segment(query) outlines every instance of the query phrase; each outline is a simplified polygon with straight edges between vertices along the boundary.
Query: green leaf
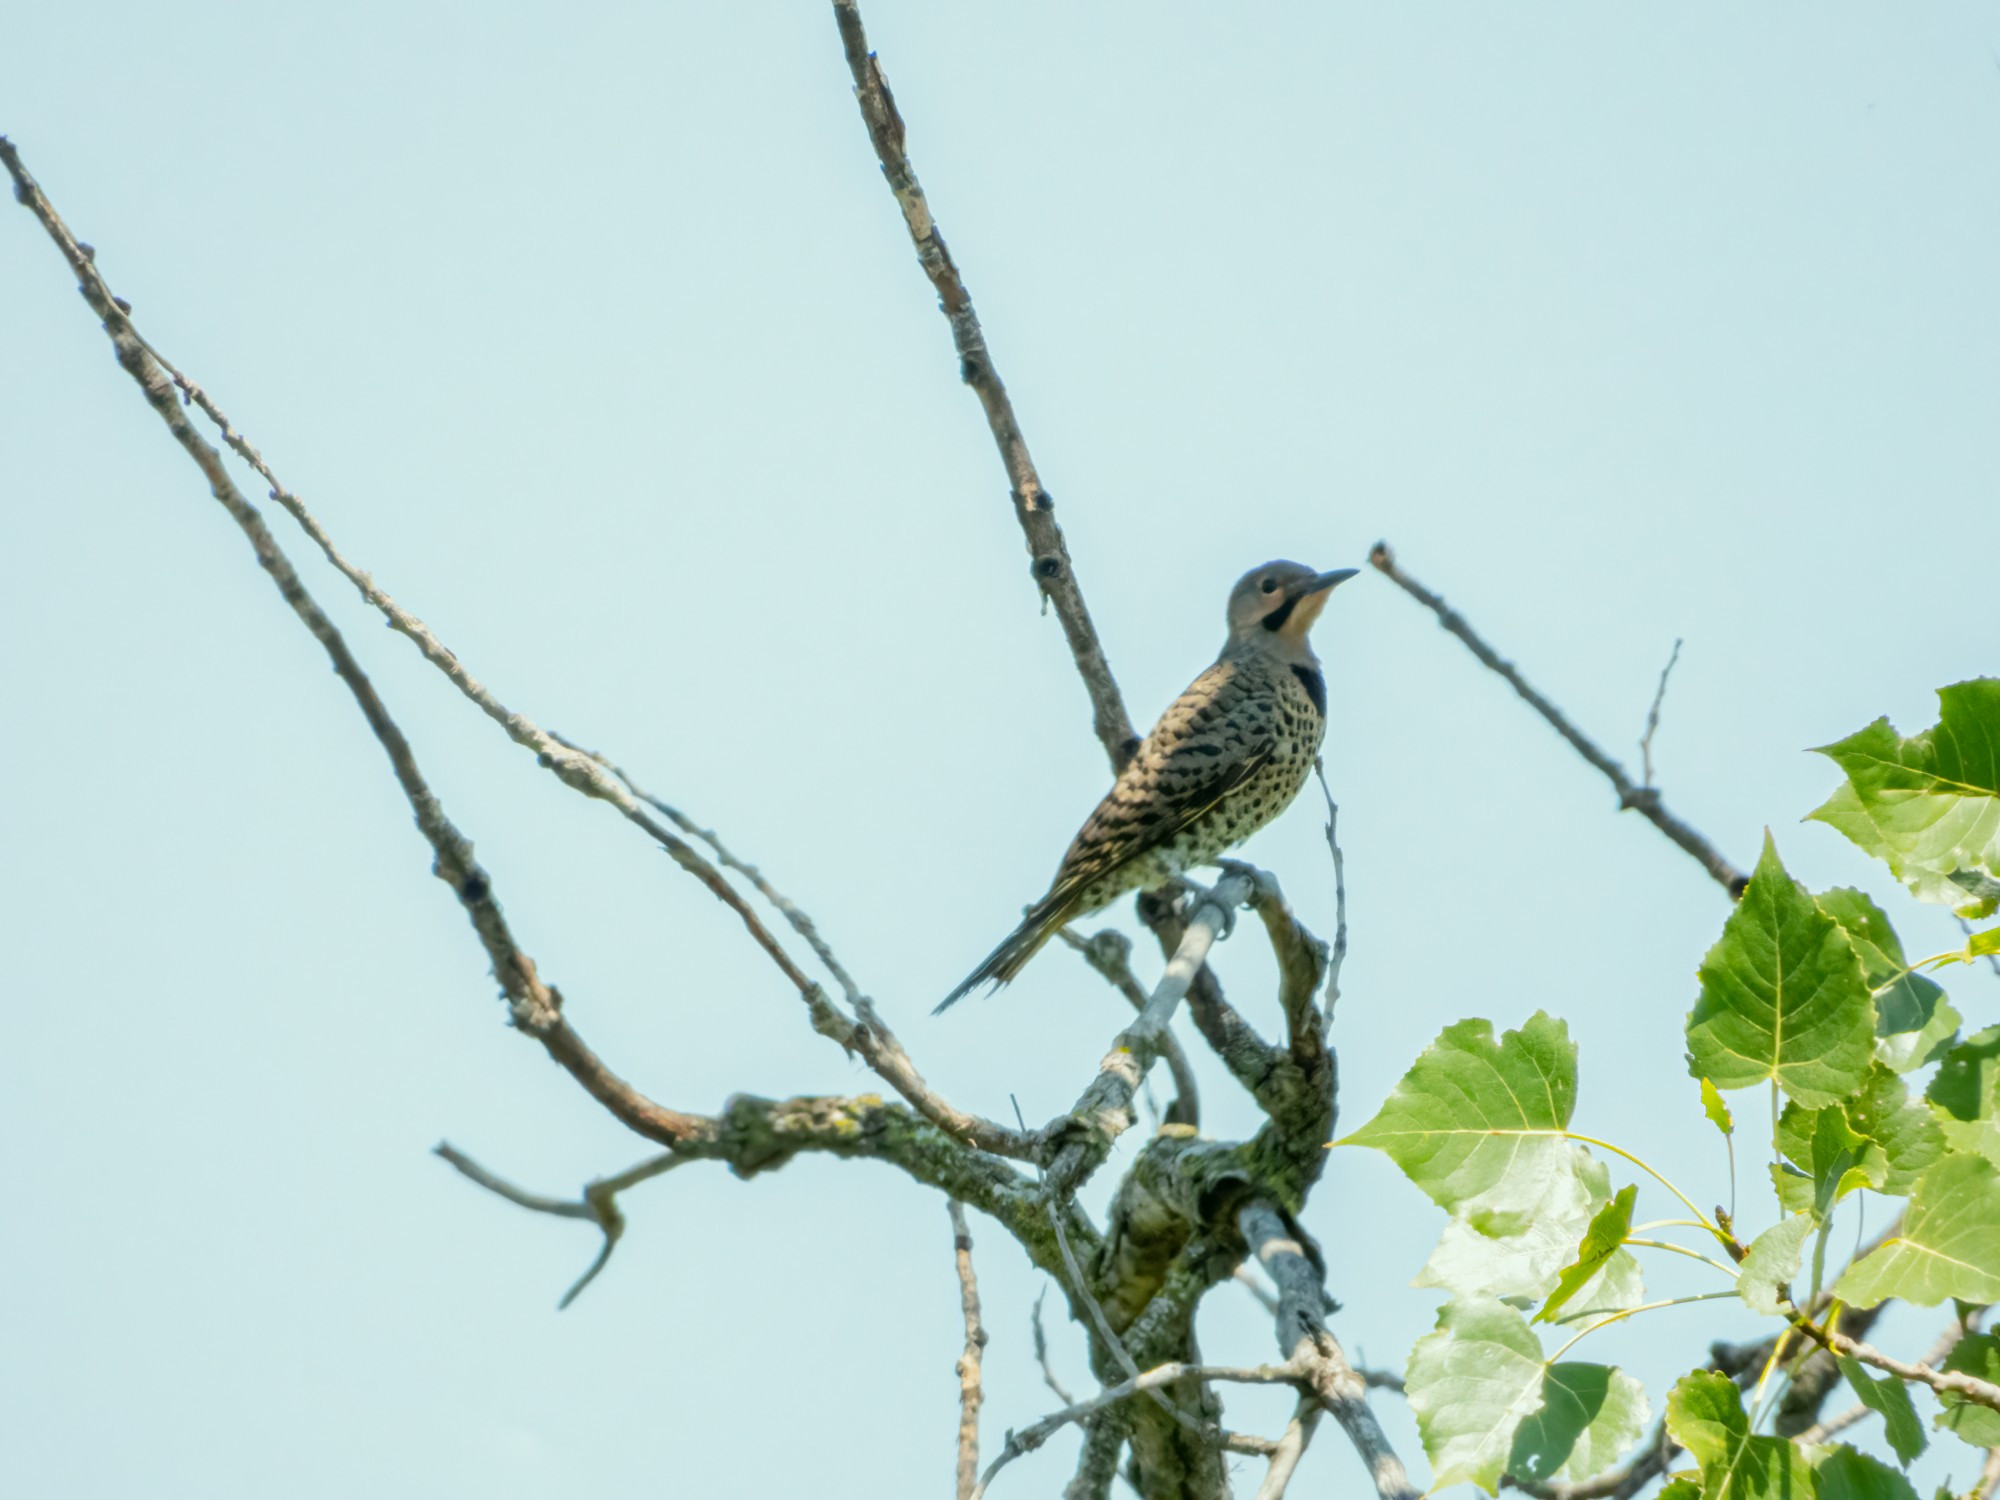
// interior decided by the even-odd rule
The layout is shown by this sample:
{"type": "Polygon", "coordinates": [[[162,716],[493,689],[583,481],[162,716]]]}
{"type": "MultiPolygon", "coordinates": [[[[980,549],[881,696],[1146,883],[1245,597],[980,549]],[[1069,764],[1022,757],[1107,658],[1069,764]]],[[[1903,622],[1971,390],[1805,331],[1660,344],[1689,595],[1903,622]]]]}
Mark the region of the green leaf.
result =
{"type": "Polygon", "coordinates": [[[1933,1060],[1960,1025],[1960,1017],[1934,981],[1910,970],[1901,944],[1882,910],[1862,892],[1842,886],[1814,897],[1821,910],[1841,924],[1855,951],[1876,1006],[1877,1057],[1899,1072],[1908,1072],[1933,1060]]]}
{"type": "Polygon", "coordinates": [[[1884,1149],[1851,1129],[1843,1108],[1833,1105],[1812,1111],[1795,1104],[1788,1105],[1778,1121],[1777,1144],[1785,1157],[1804,1172],[1806,1180],[1774,1175],[1782,1204],[1791,1212],[1809,1211],[1822,1222],[1836,1202],[1861,1186],[1880,1187],[1886,1177],[1887,1168],[1884,1149]]]}
{"type": "Polygon", "coordinates": [[[1888,1441],[1903,1465],[1907,1466],[1928,1444],[1907,1387],[1895,1376],[1873,1377],[1852,1356],[1838,1356],[1839,1367],[1861,1403],[1883,1416],[1888,1441]]]}
{"type": "Polygon", "coordinates": [[[1639,1262],[1629,1250],[1617,1250],[1574,1295],[1556,1322],[1565,1331],[1581,1331],[1595,1327],[1645,1302],[1645,1288],[1639,1262]]]}
{"type": "Polygon", "coordinates": [[[1969,938],[1966,951],[1973,958],[1995,955],[2000,955],[2000,926],[1973,933],[1969,938]]]}
{"type": "Polygon", "coordinates": [[[1654,1500],[1700,1500],[1701,1491],[1698,1485],[1691,1480],[1684,1478],[1676,1478],[1667,1484],[1656,1496],[1654,1500]]]}
{"type": "Polygon", "coordinates": [[[1834,1448],[1814,1469],[1818,1500],[1918,1500],[1913,1487],[1903,1475],[1880,1461],[1845,1445],[1834,1448]]]}
{"type": "Polygon", "coordinates": [[[1737,1286],[1740,1298],[1756,1312],[1769,1316],[1780,1313],[1779,1293],[1786,1292],[1800,1271],[1803,1243],[1816,1227],[1811,1215],[1798,1214],[1761,1233],[1751,1244],[1739,1271],[1737,1286]]]}
{"type": "Polygon", "coordinates": [[[1337,1144],[1370,1146],[1385,1151],[1420,1189],[1448,1211],[1477,1216],[1480,1232],[1496,1237],[1526,1229],[1535,1211],[1574,1170],[1564,1133],[1575,1105],[1576,1049],[1563,1023],[1538,1011],[1520,1030],[1506,1032],[1496,1045],[1490,1022],[1472,1018],[1449,1027],[1417,1059],[1373,1119],[1337,1144]]]}
{"type": "Polygon", "coordinates": [[[1989,916],[2000,902],[2000,680],[1984,677],[1941,689],[1939,724],[1911,738],[1898,735],[1885,717],[1834,744],[1819,748],[1847,774],[1848,782],[1810,816],[1831,825],[1878,858],[1919,898],[1951,906],[1962,915],[1975,918],[1989,916]]]}
{"type": "Polygon", "coordinates": [[[1601,1270],[1615,1252],[1622,1247],[1630,1231],[1637,1186],[1627,1185],[1599,1210],[1589,1223],[1577,1248],[1575,1259],[1561,1271],[1557,1284],[1534,1321],[1553,1322],[1558,1311],[1601,1270]]]}
{"type": "Polygon", "coordinates": [[[1701,1471],[1700,1500],[1806,1500],[1814,1494],[1813,1477],[1797,1447],[1783,1438],[1751,1435],[1736,1385],[1727,1377],[1716,1372],[1700,1371],[1687,1374],[1676,1384],[1668,1400],[1666,1424],[1670,1435],[1699,1462],[1701,1471]]]}
{"type": "Polygon", "coordinates": [[[1545,1196],[1534,1204],[1515,1203],[1502,1215],[1481,1208],[1461,1209],[1446,1226],[1432,1254],[1413,1284],[1422,1287],[1442,1287],[1456,1296],[1539,1299],[1549,1292],[1597,1208],[1610,1196],[1607,1168],[1581,1148],[1563,1141],[1561,1158],[1567,1169],[1553,1171],[1545,1178],[1545,1196]]]}
{"type": "Polygon", "coordinates": [[[1847,1269],[1834,1288],[1837,1296],[1857,1307],[1868,1307],[1892,1296],[1930,1307],[1950,1296],[1980,1303],[2000,1300],[2000,1171],[1981,1157],[1951,1153],[1928,1170],[1917,1183],[1905,1215],[1902,1232],[1847,1269]]]}
{"type": "Polygon", "coordinates": [[[1472,1299],[1447,1303],[1438,1314],[1438,1330],[1419,1339],[1411,1353],[1404,1384],[1433,1473],[1433,1489],[1468,1481],[1495,1495],[1520,1423],[1541,1405],[1544,1361],[1540,1343],[1518,1311],[1496,1300],[1472,1299]]]}
{"type": "Polygon", "coordinates": [[[1878,1028],[1876,1050],[1878,1059],[1899,1073],[1908,1073],[1935,1061],[1956,1041],[1963,1018],[1941,990],[1928,1009],[1906,1009],[1890,1012],[1879,1008],[1890,991],[1884,991],[1877,995],[1878,1017],[1888,1016],[1897,1030],[1884,1032],[1878,1028]]]}
{"type": "Polygon", "coordinates": [[[1880,1180],[1869,1184],[1889,1196],[1906,1196],[1924,1172],[1946,1153],[1945,1135],[1932,1111],[1909,1101],[1906,1086],[1889,1067],[1878,1061],[1858,1093],[1843,1106],[1848,1126],[1877,1147],[1885,1169],[1880,1180]]]}
{"type": "Polygon", "coordinates": [[[1524,1419],[1515,1431],[1506,1471],[1519,1479],[1583,1481],[1609,1470],[1640,1436],[1649,1417],[1649,1406],[1642,1385],[1619,1369],[1596,1364],[1567,1362],[1547,1367],[1541,1386],[1542,1406],[1524,1419]]]}
{"type": "MultiPolygon", "coordinates": [[[[1960,1394],[1946,1391],[1938,1393],[1943,1410],[1934,1421],[1938,1427],[1950,1431],[1975,1447],[1984,1448],[2000,1445],[2000,1413],[1970,1401],[1960,1394]]],[[[1991,1334],[1971,1334],[1961,1339],[1944,1361],[1943,1369],[1967,1374],[2000,1385],[2000,1339],[1991,1334]]]]}
{"type": "Polygon", "coordinates": [[[1747,888],[1700,968],[1701,995],[1688,1020],[1687,1033],[1694,1071],[1727,1091],[1775,1079],[1793,1099],[1808,1107],[1835,1103],[1858,1087],[1872,1058],[1876,1017],[1860,965],[1844,930],[1785,872],[1767,832],[1762,856],[1747,888]]]}
{"type": "Polygon", "coordinates": [[[1979,1154],[2000,1167],[2000,1026],[1984,1029],[1948,1050],[1926,1094],[1948,1145],[1956,1151],[1979,1154]]]}
{"type": "Polygon", "coordinates": [[[1701,1103],[1705,1115],[1725,1137],[1733,1136],[1733,1120],[1730,1110],[1712,1081],[1704,1075],[1699,1078],[1701,1103]]]}

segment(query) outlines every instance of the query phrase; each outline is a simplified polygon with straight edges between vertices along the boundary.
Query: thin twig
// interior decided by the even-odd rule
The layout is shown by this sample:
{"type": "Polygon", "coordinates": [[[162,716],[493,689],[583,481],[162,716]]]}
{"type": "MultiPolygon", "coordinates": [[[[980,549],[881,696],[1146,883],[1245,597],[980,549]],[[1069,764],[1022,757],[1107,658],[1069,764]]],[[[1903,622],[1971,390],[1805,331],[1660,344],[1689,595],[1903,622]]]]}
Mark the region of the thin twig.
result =
{"type": "Polygon", "coordinates": [[[1038,1294],[1031,1311],[1031,1329],[1033,1350],[1045,1383],[1053,1394],[1066,1406],[1074,1404],[1075,1399],[1053,1370],[1042,1314],[1042,1309],[1047,1289],[1046,1284],[1038,1294]]]}
{"type": "Polygon", "coordinates": [[[965,1348],[955,1368],[960,1382],[960,1420],[958,1436],[956,1483],[957,1500],[969,1500],[978,1483],[979,1412],[982,1402],[981,1357],[988,1338],[981,1322],[980,1301],[971,1257],[972,1241],[962,1204],[955,1198],[948,1198],[947,1207],[953,1230],[955,1263],[959,1281],[965,1329],[965,1348]]]}
{"type": "Polygon", "coordinates": [[[1656,789],[1634,785],[1625,769],[1578,729],[1549,700],[1530,685],[1512,664],[1502,659],[1443,598],[1421,585],[1399,567],[1387,542],[1378,542],[1370,554],[1371,564],[1436,615],[1442,627],[1459,638],[1485,666],[1500,676],[1591,765],[1610,781],[1618,793],[1620,807],[1637,810],[1694,859],[1734,897],[1739,896],[1749,880],[1705,838],[1666,809],[1656,789]]]}
{"type": "MultiPolygon", "coordinates": [[[[1249,1367],[1210,1366],[1174,1361],[1132,1375],[1124,1381],[1043,1418],[1018,1432],[1009,1432],[1004,1448],[987,1468],[973,1494],[973,1500],[983,1498],[995,1475],[1011,1461],[1042,1446],[1056,1431],[1128,1398],[1143,1393],[1160,1393],[1161,1388],[1189,1378],[1200,1381],[1260,1384],[1297,1384],[1306,1377],[1295,1367],[1276,1365],[1249,1367]]],[[[1210,1436],[1218,1436],[1228,1451],[1271,1457],[1277,1452],[1280,1443],[1241,1434],[1217,1434],[1210,1428],[1210,1436]]]]}
{"type": "Polygon", "coordinates": [[[1348,947],[1347,905],[1344,878],[1344,855],[1337,838],[1338,807],[1331,795],[1321,758],[1315,757],[1315,768],[1327,806],[1326,839],[1330,851],[1335,881],[1336,909],[1336,931],[1327,970],[1323,1011],[1326,1023],[1331,1024],[1339,997],[1339,979],[1348,947]]]}
{"type": "Polygon", "coordinates": [[[680,830],[708,845],[718,864],[743,876],[785,919],[814,952],[851,1003],[861,997],[860,990],[808,913],[774,887],[756,866],[741,860],[726,847],[714,830],[700,825],[683,811],[639,785],[628,770],[601,753],[581,745],[552,730],[549,735],[561,745],[590,758],[619,780],[638,800],[662,814],[680,830]]]}
{"type": "Polygon", "coordinates": [[[1649,788],[1654,786],[1651,752],[1652,741],[1659,726],[1661,710],[1670,675],[1678,659],[1683,643],[1682,638],[1676,638],[1668,661],[1662,670],[1647,717],[1644,733],[1638,743],[1642,753],[1642,786],[1649,788]]]}
{"type": "Polygon", "coordinates": [[[598,1255],[558,1301],[558,1310],[567,1309],[604,1269],[627,1224],[617,1201],[617,1194],[694,1159],[668,1151],[611,1177],[598,1179],[586,1185],[579,1200],[562,1200],[528,1192],[497,1176],[447,1142],[441,1142],[432,1150],[466,1177],[504,1199],[530,1211],[594,1222],[603,1234],[598,1255]]]}
{"type": "Polygon", "coordinates": [[[852,1023],[820,995],[807,995],[814,1028],[858,1056],[926,1118],[967,1144],[1016,1160],[1030,1159],[1039,1148],[1038,1137],[1009,1130],[986,1118],[958,1109],[928,1084],[897,1037],[877,1013],[806,912],[776,889],[756,867],[736,857],[713,830],[699,826],[679,809],[638,785],[621,765],[558,734],[550,734],[559,744],[599,765],[637,799],[661,813],[683,831],[707,844],[721,865],[740,874],[786,919],[836,980],[858,1019],[852,1023]]]}
{"type": "Polygon", "coordinates": [[[1242,1285],[1269,1314],[1275,1316],[1280,1308],[1277,1296],[1265,1286],[1248,1260],[1238,1265],[1232,1278],[1242,1285]]]}
{"type": "Polygon", "coordinates": [[[331,565],[467,698],[563,783],[589,797],[607,802],[661,845],[669,856],[735,914],[748,932],[816,1013],[827,1008],[824,997],[742,898],[710,863],[647,812],[629,786],[598,757],[577,749],[502,702],[488,686],[473,675],[419,617],[403,607],[336,547],[329,533],[298,496],[280,481],[269,465],[209,395],[148,343],[144,346],[170,376],[186,400],[212,418],[226,444],[268,483],[270,497],[291,515],[331,565]]]}
{"type": "Polygon", "coordinates": [[[901,211],[919,260],[951,328],[962,377],[980,401],[1007,474],[1016,513],[1032,560],[1032,574],[1046,603],[1052,602],[1093,708],[1093,727],[1115,770],[1121,769],[1139,745],[1076,579],[1063,534],[1053,516],[1053,500],[1041,482],[960,273],[938,229],[905,149],[905,127],[876,54],[869,47],[856,0],[834,0],[834,10],[861,113],[884,175],[901,211]]]}
{"type": "Polygon", "coordinates": [[[1256,1492],[1255,1500],[1279,1500],[1284,1495],[1324,1410],[1315,1397],[1302,1394],[1271,1458],[1265,1475],[1256,1492]]]}
{"type": "Polygon", "coordinates": [[[1794,1441],[1808,1447],[1823,1443],[1833,1436],[1865,1419],[1873,1409],[1863,1403],[1857,1402],[1844,1411],[1799,1433],[1794,1441]]]}
{"type": "Polygon", "coordinates": [[[0,137],[0,160],[14,181],[17,200],[34,213],[67,261],[89,306],[102,319],[119,361],[182,448],[201,470],[214,496],[249,540],[256,558],[295,615],[325,651],[387,755],[419,829],[434,852],[433,872],[454,889],[489,959],[517,1027],[538,1040],[559,1064],[629,1129],[669,1146],[700,1136],[712,1123],[703,1117],[670,1110],[645,1097],[606,1067],[563,1017],[560,991],[542,980],[533,961],[517,944],[494,894],[491,878],[475,859],[471,842],[449,818],[417,765],[414,752],[342,636],[306,588],[256,508],[241,494],[218,452],[188,421],[165,367],[135,329],[128,314],[94,266],[94,255],[79,244],[5,137],[0,137]]]}

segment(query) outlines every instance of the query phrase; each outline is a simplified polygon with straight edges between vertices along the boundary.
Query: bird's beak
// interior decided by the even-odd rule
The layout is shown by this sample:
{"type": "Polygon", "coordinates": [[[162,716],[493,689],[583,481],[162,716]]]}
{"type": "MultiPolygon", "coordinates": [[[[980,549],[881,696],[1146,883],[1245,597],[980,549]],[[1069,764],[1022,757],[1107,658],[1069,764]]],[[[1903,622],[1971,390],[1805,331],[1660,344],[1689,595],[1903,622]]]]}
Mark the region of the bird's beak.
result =
{"type": "Polygon", "coordinates": [[[1324,593],[1357,574],[1359,570],[1354,568],[1346,568],[1315,574],[1294,584],[1287,592],[1287,597],[1296,599],[1324,593]]]}

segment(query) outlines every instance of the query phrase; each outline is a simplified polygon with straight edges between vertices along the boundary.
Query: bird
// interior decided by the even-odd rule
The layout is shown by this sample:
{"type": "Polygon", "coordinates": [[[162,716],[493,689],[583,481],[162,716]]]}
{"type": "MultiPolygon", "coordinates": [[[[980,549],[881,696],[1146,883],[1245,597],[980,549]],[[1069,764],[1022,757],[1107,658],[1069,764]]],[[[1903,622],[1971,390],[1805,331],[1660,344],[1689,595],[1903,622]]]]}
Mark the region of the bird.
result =
{"type": "Polygon", "coordinates": [[[1157,888],[1191,867],[1206,864],[1268,823],[1291,803],[1317,759],[1325,730],[1327,702],[1324,677],[1307,637],[1334,587],[1357,574],[1353,568],[1322,572],[1282,558],[1251,570],[1234,585],[1226,602],[1228,637],[1219,655],[1160,717],[1070,845],[1046,894],[1029,909],[1018,927],[932,1013],[942,1012],[982,984],[1006,985],[1065,924],[1102,908],[1128,890],[1157,888]]]}

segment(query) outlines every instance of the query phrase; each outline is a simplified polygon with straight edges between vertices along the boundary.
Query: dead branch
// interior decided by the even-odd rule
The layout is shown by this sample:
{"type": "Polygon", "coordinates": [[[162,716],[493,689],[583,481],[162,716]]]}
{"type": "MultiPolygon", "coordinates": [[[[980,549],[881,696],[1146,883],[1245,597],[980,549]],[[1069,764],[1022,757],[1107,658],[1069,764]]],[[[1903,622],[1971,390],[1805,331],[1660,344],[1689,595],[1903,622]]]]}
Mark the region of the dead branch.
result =
{"type": "Polygon", "coordinates": [[[1227,875],[1198,903],[1172,960],[1140,1016],[1115,1038],[1096,1075],[1067,1118],[1078,1127],[1069,1143],[1061,1147],[1047,1169],[1051,1189],[1058,1199],[1068,1199],[1106,1157],[1114,1140],[1132,1123],[1132,1102],[1144,1076],[1160,1051],[1160,1044],[1175,1011],[1234,909],[1248,901],[1252,880],[1240,873],[1227,875]]]}
{"type": "Polygon", "coordinates": [[[1378,542],[1370,554],[1370,564],[1435,614],[1443,628],[1459,638],[1481,663],[1501,677],[1591,765],[1607,778],[1619,795],[1619,806],[1636,810],[1693,858],[1734,897],[1740,895],[1749,878],[1726,859],[1708,840],[1667,810],[1656,788],[1635,785],[1623,767],[1573,724],[1549,699],[1532,687],[1511,663],[1501,658],[1443,598],[1424,587],[1399,567],[1387,542],[1378,542]]]}
{"type": "Polygon", "coordinates": [[[558,1310],[565,1310],[591,1284],[607,1264],[627,1225],[617,1201],[618,1194],[684,1164],[687,1159],[668,1151],[609,1178],[596,1179],[586,1185],[577,1200],[557,1199],[528,1192],[497,1176],[447,1142],[441,1142],[432,1150],[467,1178],[503,1198],[531,1211],[594,1222],[603,1236],[598,1255],[558,1301],[558,1310]]]}
{"type": "Polygon", "coordinates": [[[1654,786],[1654,780],[1651,753],[1652,742],[1659,727],[1661,710],[1670,675],[1678,659],[1683,643],[1682,638],[1676,638],[1668,660],[1661,672],[1653,699],[1649,709],[1643,734],[1638,743],[1642,753],[1642,785],[1649,788],[1654,786]]]}
{"type": "Polygon", "coordinates": [[[982,1401],[980,1378],[982,1352],[988,1338],[982,1326],[979,1295],[971,1258],[972,1241],[962,1204],[955,1197],[946,1201],[954,1236],[954,1260],[960,1287],[965,1330],[964,1350],[955,1368],[960,1381],[961,1409],[957,1453],[956,1492],[958,1500],[969,1500],[979,1481],[979,1412],[982,1401]]]}
{"type": "Polygon", "coordinates": [[[1053,604],[1093,708],[1093,728],[1116,772],[1139,745],[1075,577],[1064,535],[1053,517],[1053,500],[1041,482],[961,276],[937,226],[905,149],[905,127],[876,54],[870,50],[856,0],[834,0],[834,11],[864,122],[884,175],[900,209],[923,270],[936,291],[951,329],[963,379],[979,398],[1007,474],[1016,513],[1032,559],[1032,574],[1046,602],[1053,604]]]}
{"type": "Polygon", "coordinates": [[[1366,1384],[1351,1366],[1323,1319],[1326,1300],[1322,1272],[1276,1208],[1263,1200],[1253,1199],[1239,1211],[1238,1224],[1251,1252],[1280,1290],[1279,1310],[1275,1320],[1277,1340],[1291,1367],[1300,1370],[1315,1400],[1338,1421],[1366,1464],[1380,1500],[1416,1500],[1417,1492],[1365,1400],[1366,1384]]]}
{"type": "Polygon", "coordinates": [[[1324,1020],[1330,1027],[1339,997],[1340,974],[1348,949],[1347,907],[1344,874],[1344,856],[1337,837],[1338,807],[1331,795],[1322,760],[1315,758],[1315,770],[1327,807],[1325,834],[1331,857],[1335,879],[1336,927],[1325,983],[1324,1020]]]}
{"type": "MultiPolygon", "coordinates": [[[[1085,940],[1071,928],[1064,928],[1058,933],[1063,942],[1077,952],[1138,1011],[1143,1012],[1149,997],[1131,970],[1131,941],[1114,929],[1102,929],[1085,940]]],[[[1160,1053],[1173,1079],[1176,1096],[1165,1113],[1165,1123],[1199,1127],[1200,1114],[1198,1086],[1190,1061],[1170,1028],[1160,1034],[1160,1053]]]]}

